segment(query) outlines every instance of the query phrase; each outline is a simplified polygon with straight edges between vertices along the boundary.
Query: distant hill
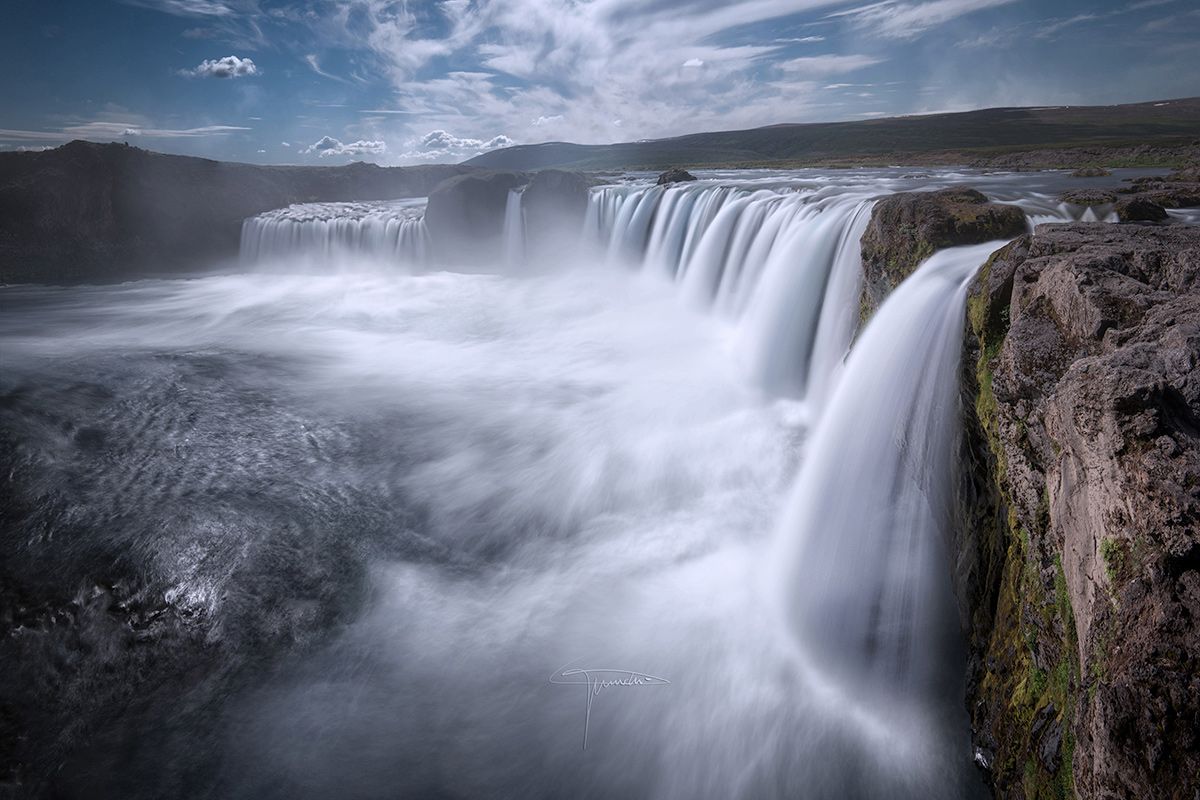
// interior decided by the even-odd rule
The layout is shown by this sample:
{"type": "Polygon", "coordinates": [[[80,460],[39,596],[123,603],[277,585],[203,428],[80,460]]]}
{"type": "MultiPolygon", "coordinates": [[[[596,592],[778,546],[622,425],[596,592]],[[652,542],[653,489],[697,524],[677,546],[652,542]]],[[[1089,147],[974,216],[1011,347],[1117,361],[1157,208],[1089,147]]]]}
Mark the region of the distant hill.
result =
{"type": "Polygon", "coordinates": [[[783,124],[748,130],[702,133],[664,139],[604,145],[583,145],[557,142],[518,146],[492,151],[466,161],[467,165],[492,169],[531,170],[555,167],[586,170],[641,169],[659,170],[674,166],[710,167],[946,163],[1029,162],[1029,166],[1078,166],[1099,160],[1113,165],[1170,165],[1200,153],[1200,97],[1125,105],[1033,108],[1000,108],[966,112],[831,123],[783,124]],[[1027,151],[1053,151],[1031,159],[1027,151]]]}
{"type": "Polygon", "coordinates": [[[458,164],[387,168],[361,163],[332,167],[260,166],[156,153],[125,145],[75,141],[50,151],[0,153],[0,282],[25,281],[67,282],[100,280],[186,271],[205,267],[237,255],[242,221],[248,216],[295,203],[315,201],[363,201],[427,195],[437,182],[472,169],[458,164]]]}

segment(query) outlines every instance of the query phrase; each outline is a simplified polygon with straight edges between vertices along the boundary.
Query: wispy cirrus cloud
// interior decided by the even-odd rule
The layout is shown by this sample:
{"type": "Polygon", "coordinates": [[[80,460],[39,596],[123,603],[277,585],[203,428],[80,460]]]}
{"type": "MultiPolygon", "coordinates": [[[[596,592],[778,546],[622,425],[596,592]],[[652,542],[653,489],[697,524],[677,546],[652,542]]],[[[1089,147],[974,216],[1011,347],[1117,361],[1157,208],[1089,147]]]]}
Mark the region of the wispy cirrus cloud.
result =
{"type": "Polygon", "coordinates": [[[930,29],[971,13],[1016,2],[1018,0],[931,0],[927,2],[901,2],[897,0],[885,0],[879,2],[829,14],[830,19],[840,18],[845,19],[881,37],[899,39],[912,38],[930,29]]]}
{"type": "Polygon", "coordinates": [[[883,59],[866,55],[851,54],[847,55],[830,55],[794,58],[778,63],[777,67],[785,73],[815,77],[823,77],[849,73],[882,63],[883,59]]]}
{"type": "Polygon", "coordinates": [[[202,17],[219,17],[230,16],[236,13],[235,8],[222,0],[122,0],[128,5],[152,9],[179,16],[202,17]]]}
{"type": "Polygon", "coordinates": [[[52,141],[63,142],[75,139],[88,139],[109,141],[134,137],[161,139],[193,138],[228,135],[253,130],[249,127],[228,125],[211,125],[189,128],[177,129],[146,126],[137,121],[89,121],[65,126],[55,130],[36,130],[0,129],[0,140],[17,141],[52,141]]]}

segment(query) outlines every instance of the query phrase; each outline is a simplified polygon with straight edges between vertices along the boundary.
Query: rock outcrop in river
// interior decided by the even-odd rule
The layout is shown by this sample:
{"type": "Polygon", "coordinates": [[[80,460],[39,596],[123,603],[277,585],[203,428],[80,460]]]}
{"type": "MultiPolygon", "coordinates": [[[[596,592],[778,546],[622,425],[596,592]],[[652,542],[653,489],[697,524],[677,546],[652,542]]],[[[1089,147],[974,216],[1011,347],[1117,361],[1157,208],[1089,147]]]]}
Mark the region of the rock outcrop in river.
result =
{"type": "Polygon", "coordinates": [[[978,244],[1019,235],[1026,227],[1024,214],[1017,207],[990,203],[982,193],[970,188],[959,187],[932,192],[906,192],[885,197],[876,204],[868,227],[862,238],[863,285],[860,303],[860,319],[865,321],[887,295],[925,259],[939,249],[961,245],[978,244]]]}
{"type": "Polygon", "coordinates": [[[967,467],[961,492],[960,598],[970,605],[973,657],[968,698],[981,762],[987,764],[999,797],[1194,797],[1200,790],[1200,229],[1190,227],[1080,224],[1042,227],[996,253],[980,273],[972,290],[964,371],[967,467]]]}
{"type": "Polygon", "coordinates": [[[450,178],[432,190],[426,212],[426,223],[437,260],[450,264],[495,265],[504,251],[504,228],[510,191],[523,187],[522,199],[530,256],[559,256],[576,245],[587,207],[588,190],[592,183],[584,173],[559,170],[544,170],[534,174],[507,172],[482,172],[450,178]]]}

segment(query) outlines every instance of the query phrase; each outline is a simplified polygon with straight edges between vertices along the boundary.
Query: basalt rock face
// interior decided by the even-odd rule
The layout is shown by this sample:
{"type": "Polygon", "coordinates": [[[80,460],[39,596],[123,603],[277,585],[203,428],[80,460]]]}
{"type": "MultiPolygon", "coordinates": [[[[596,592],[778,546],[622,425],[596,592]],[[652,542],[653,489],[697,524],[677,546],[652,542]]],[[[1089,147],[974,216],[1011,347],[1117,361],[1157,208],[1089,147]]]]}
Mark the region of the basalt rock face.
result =
{"type": "Polygon", "coordinates": [[[981,271],[971,290],[964,362],[965,460],[959,495],[960,534],[979,546],[959,553],[969,568],[958,570],[960,600],[969,603],[972,651],[968,701],[979,750],[1000,798],[1053,797],[1114,798],[1153,797],[1193,799],[1200,791],[1200,230],[1191,226],[1046,225],[997,252],[981,271]]]}
{"type": "Polygon", "coordinates": [[[960,245],[977,244],[1017,236],[1026,230],[1025,216],[1018,207],[989,203],[982,193],[970,188],[954,188],[933,192],[915,192],[894,194],[876,202],[871,220],[862,238],[863,285],[860,300],[860,320],[865,321],[889,293],[923,261],[939,249],[960,245]]]}
{"type": "Polygon", "coordinates": [[[528,176],[520,173],[490,172],[456,176],[441,183],[430,193],[425,218],[435,258],[445,264],[484,264],[497,261],[503,251],[502,238],[509,191],[528,183],[528,176]]]}
{"type": "Polygon", "coordinates": [[[408,168],[386,168],[359,163],[338,167],[267,167],[160,154],[118,144],[97,144],[79,141],[42,153],[0,153],[0,282],[79,282],[175,273],[208,267],[237,255],[242,221],[249,216],[298,202],[376,200],[426,195],[437,182],[471,168],[439,165],[408,168]]]}

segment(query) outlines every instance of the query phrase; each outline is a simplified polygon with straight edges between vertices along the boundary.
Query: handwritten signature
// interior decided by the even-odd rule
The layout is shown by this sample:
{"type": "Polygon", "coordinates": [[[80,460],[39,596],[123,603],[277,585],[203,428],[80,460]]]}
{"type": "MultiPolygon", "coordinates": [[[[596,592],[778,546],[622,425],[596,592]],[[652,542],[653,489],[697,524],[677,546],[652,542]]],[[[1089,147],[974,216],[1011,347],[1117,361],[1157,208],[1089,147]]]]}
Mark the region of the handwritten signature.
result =
{"type": "Polygon", "coordinates": [[[654,686],[669,685],[670,681],[664,678],[629,670],[602,668],[585,669],[581,668],[573,668],[567,665],[550,676],[550,683],[562,685],[578,685],[585,686],[587,691],[584,729],[583,734],[583,749],[587,748],[589,724],[594,700],[603,690],[613,687],[654,686]]]}

